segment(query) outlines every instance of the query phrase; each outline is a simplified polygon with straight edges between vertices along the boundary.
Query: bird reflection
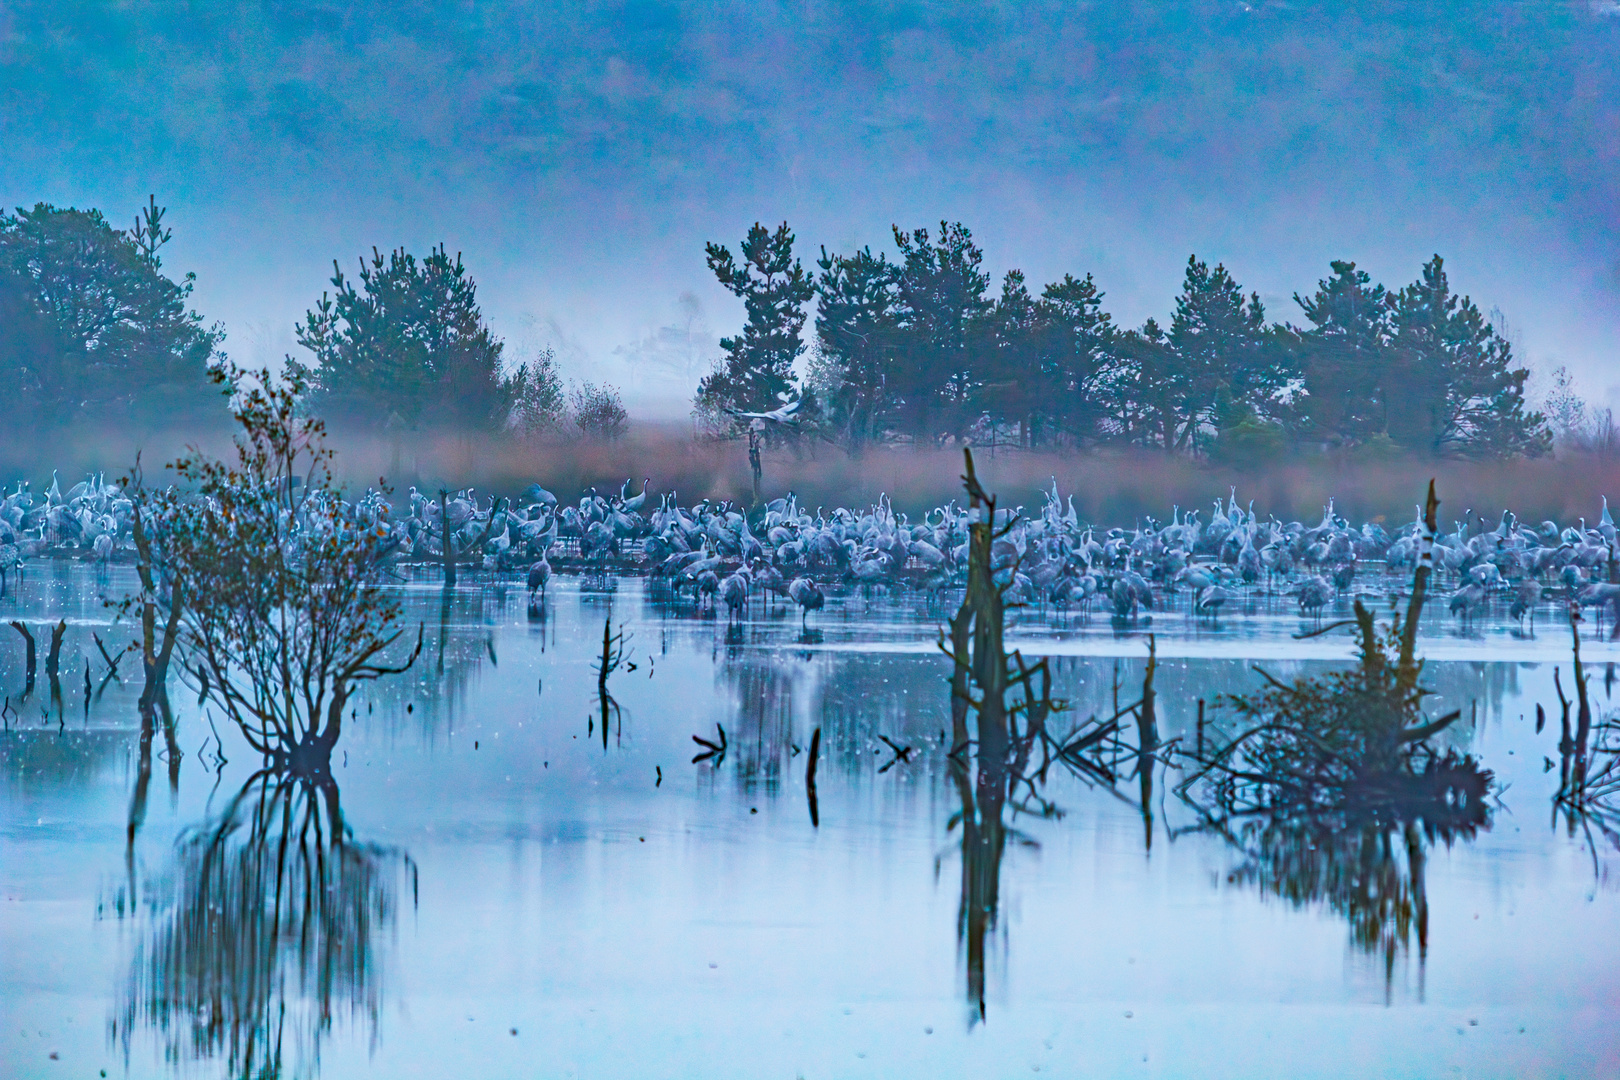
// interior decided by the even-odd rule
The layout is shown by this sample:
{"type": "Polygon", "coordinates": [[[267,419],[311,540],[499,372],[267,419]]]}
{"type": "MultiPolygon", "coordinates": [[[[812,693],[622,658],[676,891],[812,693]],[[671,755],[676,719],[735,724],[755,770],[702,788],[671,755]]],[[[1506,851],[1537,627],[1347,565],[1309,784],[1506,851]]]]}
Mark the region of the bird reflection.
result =
{"type": "Polygon", "coordinates": [[[138,949],[112,1030],[128,1057],[132,1038],[141,1027],[151,1029],[170,1064],[219,1060],[232,1077],[308,1076],[318,1072],[321,1045],[337,1020],[360,1022],[374,1039],[382,994],[376,938],[394,919],[398,886],[407,879],[414,899],[417,870],[406,853],[355,841],[342,819],[336,783],[262,771],[247,782],[222,815],[183,838],[175,854],[169,903],[156,907],[150,934],[138,949]]]}

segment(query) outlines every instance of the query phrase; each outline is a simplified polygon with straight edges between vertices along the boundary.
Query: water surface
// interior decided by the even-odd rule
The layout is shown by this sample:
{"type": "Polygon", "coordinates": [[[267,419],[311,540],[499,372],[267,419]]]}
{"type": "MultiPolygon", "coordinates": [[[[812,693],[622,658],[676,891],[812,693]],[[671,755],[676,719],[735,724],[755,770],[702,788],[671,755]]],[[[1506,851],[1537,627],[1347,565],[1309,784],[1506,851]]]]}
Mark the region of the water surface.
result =
{"type": "MultiPolygon", "coordinates": [[[[1003,809],[1000,846],[964,845],[963,790],[948,758],[948,664],[935,645],[945,610],[921,597],[841,596],[810,618],[755,606],[740,627],[650,592],[642,580],[554,581],[542,615],[514,587],[471,583],[448,597],[429,580],[403,587],[409,620],[425,624],[427,645],[414,671],[362,697],[337,753],[345,854],[298,877],[276,871],[281,836],[330,826],[330,807],[249,787],[234,830],[218,830],[258,763],[176,686],[178,758],[155,738],[143,813],[129,841],[141,771],[135,659],[106,687],[92,631],[112,648],[130,637],[98,600],[128,588],[120,576],[67,565],[33,570],[0,617],[68,624],[57,703],[43,674],[24,701],[21,637],[0,627],[0,688],[9,696],[0,785],[0,1075],[216,1076],[270,1064],[289,1076],[857,1077],[862,1076],[1597,1076],[1620,1070],[1620,918],[1608,839],[1553,819],[1558,726],[1534,733],[1535,703],[1557,710],[1551,679],[1569,644],[1545,618],[1534,638],[1434,619],[1423,642],[1435,711],[1464,710],[1447,740],[1494,769],[1500,786],[1487,826],[1471,836],[1424,842],[1421,873],[1350,838],[1307,850],[1258,851],[1202,831],[1161,768],[1144,815],[1135,779],[1107,788],[1055,769],[1035,800],[1003,809]],[[607,618],[628,633],[628,667],[614,674],[605,747],[594,664],[607,618]],[[804,774],[814,729],[822,731],[813,823],[804,774]],[[726,755],[694,764],[694,734],[716,743],[725,728],[726,755]],[[275,879],[302,891],[276,908],[275,879]]],[[[1020,612],[1009,642],[1050,657],[1073,723],[1139,690],[1149,631],[1158,641],[1161,735],[1192,739],[1197,700],[1257,688],[1254,661],[1281,678],[1349,660],[1343,635],[1298,641],[1299,618],[1264,605],[1209,626],[1173,610],[1127,628],[1077,614],[1020,612]]],[[[1611,708],[1613,645],[1588,645],[1597,704],[1611,708]]]]}

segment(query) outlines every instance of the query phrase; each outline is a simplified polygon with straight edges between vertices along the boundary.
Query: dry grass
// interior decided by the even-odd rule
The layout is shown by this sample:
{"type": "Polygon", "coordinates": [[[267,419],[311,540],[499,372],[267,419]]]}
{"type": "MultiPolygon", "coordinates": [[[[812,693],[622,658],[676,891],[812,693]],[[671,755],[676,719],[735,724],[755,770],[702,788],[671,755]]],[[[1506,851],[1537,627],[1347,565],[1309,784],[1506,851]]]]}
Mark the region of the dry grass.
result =
{"type": "MultiPolygon", "coordinates": [[[[980,449],[975,456],[983,483],[1007,506],[1035,507],[1055,476],[1063,495],[1073,494],[1077,511],[1087,520],[1128,523],[1148,513],[1166,520],[1173,505],[1205,509],[1235,486],[1241,502],[1280,517],[1316,518],[1331,495],[1339,511],[1354,521],[1382,517],[1398,525],[1409,521],[1428,476],[1437,477],[1444,523],[1460,518],[1466,508],[1493,520],[1507,507],[1527,519],[1596,520],[1604,493],[1620,494],[1620,458],[1590,455],[1533,461],[1491,462],[1396,460],[1357,461],[1323,456],[1297,456],[1246,471],[1139,452],[1041,453],[980,449]]],[[[640,424],[617,443],[522,439],[484,434],[405,433],[397,437],[334,431],[338,470],[350,486],[363,486],[384,475],[396,489],[475,486],[484,493],[515,493],[536,480],[566,499],[590,485],[615,492],[626,478],[650,478],[652,491],[677,490],[684,504],[703,498],[747,499],[750,488],[745,443],[695,441],[686,426],[640,424]]],[[[897,507],[915,513],[960,496],[960,449],[875,448],[859,459],[824,444],[811,448],[767,452],[764,486],[769,496],[793,490],[805,506],[866,505],[887,494],[897,507]]],[[[31,478],[39,491],[57,468],[65,487],[93,468],[122,475],[142,447],[150,479],[191,440],[217,452],[229,437],[223,428],[216,432],[65,432],[52,439],[13,444],[0,439],[0,481],[31,478]]]]}

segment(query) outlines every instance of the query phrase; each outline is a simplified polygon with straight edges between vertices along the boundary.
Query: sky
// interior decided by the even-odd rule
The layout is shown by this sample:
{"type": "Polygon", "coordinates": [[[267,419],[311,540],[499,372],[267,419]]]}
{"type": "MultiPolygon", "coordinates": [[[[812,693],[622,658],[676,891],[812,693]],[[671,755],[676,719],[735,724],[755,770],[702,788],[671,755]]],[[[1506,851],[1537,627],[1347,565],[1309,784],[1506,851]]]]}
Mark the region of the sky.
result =
{"type": "Polygon", "coordinates": [[[892,230],[960,220],[972,229],[995,276],[1019,267],[1033,284],[1093,272],[1120,324],[1168,318],[1188,255],[1226,264],[1277,320],[1301,321],[1292,293],[1311,291],[1332,258],[1351,258],[1391,288],[1412,282],[1430,254],[1443,254],[1454,285],[1497,318],[1537,377],[1564,363],[1589,401],[1620,408],[1620,2],[1210,3],[490,3],[483,0],[73,3],[0,0],[0,205],[95,205],[121,225],[154,193],[175,231],[164,266],[196,273],[195,308],[225,328],[231,357],[257,366],[296,350],[292,330],[340,263],[350,272],[371,247],[459,250],[479,285],[480,302],[514,362],[553,347],[566,377],[619,385],[634,416],[681,417],[720,337],[740,329],[743,308],[706,271],[703,242],[737,243],[754,221],[791,224],[803,257],[865,245],[893,251],[892,230]]]}

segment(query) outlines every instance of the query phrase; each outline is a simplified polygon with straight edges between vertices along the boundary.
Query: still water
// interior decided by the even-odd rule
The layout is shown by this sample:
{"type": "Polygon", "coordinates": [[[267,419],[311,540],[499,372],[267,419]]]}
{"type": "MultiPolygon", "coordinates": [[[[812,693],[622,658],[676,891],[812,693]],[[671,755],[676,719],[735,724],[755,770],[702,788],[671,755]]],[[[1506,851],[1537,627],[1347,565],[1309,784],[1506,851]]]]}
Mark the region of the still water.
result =
{"type": "MultiPolygon", "coordinates": [[[[1612,870],[1620,854],[1600,830],[1554,818],[1558,722],[1534,732],[1537,702],[1557,713],[1553,668],[1568,674],[1568,640],[1546,618],[1534,638],[1434,621],[1423,641],[1433,712],[1464,710],[1445,740],[1494,769],[1499,789],[1483,829],[1420,842],[1421,857],[1331,838],[1286,851],[1201,829],[1161,763],[1144,812],[1137,778],[1102,786],[1060,769],[1004,809],[995,846],[964,842],[981,831],[949,756],[948,664],[934,644],[946,611],[918,597],[838,596],[803,629],[798,612],[754,606],[741,627],[649,593],[643,581],[554,581],[541,611],[517,587],[405,585],[407,618],[426,627],[417,667],[361,699],[333,760],[341,805],[255,775],[256,758],[176,687],[177,745],[155,737],[142,770],[135,657],[110,681],[92,633],[114,650],[132,635],[100,602],[130,587],[120,575],[67,565],[35,570],[0,610],[41,635],[41,677],[25,700],[22,637],[0,627],[0,688],[8,697],[0,763],[0,1076],[728,1077],[1064,1076],[1109,1077],[1610,1076],[1620,1074],[1620,900],[1612,870]],[[595,666],[607,618],[626,633],[625,663],[599,698],[595,666]],[[43,676],[44,626],[66,618],[58,702],[43,676]],[[813,813],[805,767],[814,730],[821,732],[813,813]]],[[[1023,612],[1008,641],[1051,662],[1071,719],[1107,714],[1140,687],[1150,630],[1157,638],[1160,736],[1193,739],[1197,700],[1256,689],[1255,661],[1281,678],[1349,662],[1342,634],[1298,641],[1299,619],[1260,603],[1213,626],[1173,611],[1124,629],[1101,617],[1023,612]]],[[[1586,646],[1599,711],[1611,710],[1614,645],[1586,646]]]]}

